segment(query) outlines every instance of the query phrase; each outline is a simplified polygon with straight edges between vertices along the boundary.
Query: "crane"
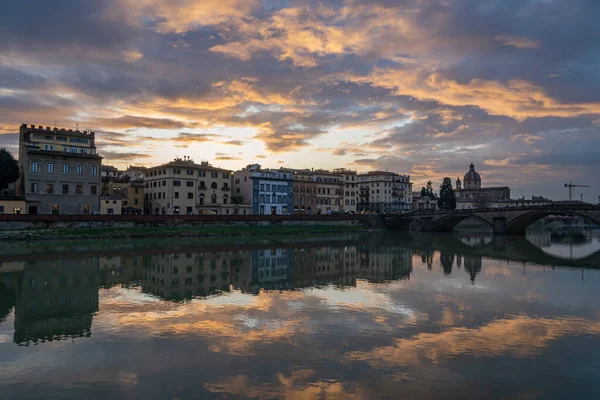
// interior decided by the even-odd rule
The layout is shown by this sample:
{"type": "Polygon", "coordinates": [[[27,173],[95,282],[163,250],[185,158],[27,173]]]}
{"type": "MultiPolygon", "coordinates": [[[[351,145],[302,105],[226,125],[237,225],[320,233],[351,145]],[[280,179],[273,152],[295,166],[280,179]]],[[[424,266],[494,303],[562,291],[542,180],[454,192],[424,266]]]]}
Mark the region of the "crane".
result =
{"type": "Polygon", "coordinates": [[[584,185],[572,184],[572,181],[568,181],[570,182],[567,185],[565,182],[564,187],[569,187],[569,199],[571,202],[572,198],[572,188],[577,187],[591,187],[588,185],[584,185]]]}

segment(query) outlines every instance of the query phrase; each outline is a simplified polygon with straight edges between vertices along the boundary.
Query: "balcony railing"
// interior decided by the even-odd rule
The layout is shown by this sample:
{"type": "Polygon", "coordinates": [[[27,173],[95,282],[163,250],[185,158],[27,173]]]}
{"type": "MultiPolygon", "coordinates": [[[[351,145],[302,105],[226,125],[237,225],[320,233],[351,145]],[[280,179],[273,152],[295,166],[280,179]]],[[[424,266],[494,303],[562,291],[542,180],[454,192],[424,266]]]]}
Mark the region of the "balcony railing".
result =
{"type": "Polygon", "coordinates": [[[231,188],[227,186],[223,186],[221,189],[221,190],[226,191],[232,190],[231,189],[231,188]]]}

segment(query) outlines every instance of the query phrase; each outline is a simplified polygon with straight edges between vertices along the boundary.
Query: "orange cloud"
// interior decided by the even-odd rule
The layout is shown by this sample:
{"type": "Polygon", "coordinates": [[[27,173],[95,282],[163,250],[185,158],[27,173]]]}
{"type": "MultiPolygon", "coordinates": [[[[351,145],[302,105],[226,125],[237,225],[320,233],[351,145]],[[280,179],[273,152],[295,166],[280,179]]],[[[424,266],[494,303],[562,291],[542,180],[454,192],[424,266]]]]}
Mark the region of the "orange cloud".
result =
{"type": "Polygon", "coordinates": [[[513,319],[505,319],[493,321],[488,324],[478,328],[455,328],[437,334],[423,333],[419,334],[409,339],[398,339],[393,345],[382,347],[369,351],[356,351],[350,353],[349,360],[365,361],[377,368],[386,368],[390,366],[404,366],[419,365],[424,361],[438,363],[450,357],[456,357],[462,355],[469,355],[477,357],[495,357],[508,354],[514,357],[529,357],[540,353],[552,342],[569,335],[600,335],[600,323],[578,318],[563,318],[553,319],[533,318],[525,316],[519,316],[513,319]]]}

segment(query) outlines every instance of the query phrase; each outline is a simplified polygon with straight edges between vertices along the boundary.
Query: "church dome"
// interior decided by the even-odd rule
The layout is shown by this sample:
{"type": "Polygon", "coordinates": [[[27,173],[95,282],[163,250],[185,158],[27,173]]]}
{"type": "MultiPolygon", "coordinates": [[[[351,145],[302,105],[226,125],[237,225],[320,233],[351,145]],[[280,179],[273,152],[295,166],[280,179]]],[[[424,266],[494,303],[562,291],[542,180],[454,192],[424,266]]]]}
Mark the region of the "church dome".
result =
{"type": "Polygon", "coordinates": [[[469,170],[464,176],[464,181],[481,180],[480,176],[475,170],[473,162],[472,164],[471,162],[469,170]]]}

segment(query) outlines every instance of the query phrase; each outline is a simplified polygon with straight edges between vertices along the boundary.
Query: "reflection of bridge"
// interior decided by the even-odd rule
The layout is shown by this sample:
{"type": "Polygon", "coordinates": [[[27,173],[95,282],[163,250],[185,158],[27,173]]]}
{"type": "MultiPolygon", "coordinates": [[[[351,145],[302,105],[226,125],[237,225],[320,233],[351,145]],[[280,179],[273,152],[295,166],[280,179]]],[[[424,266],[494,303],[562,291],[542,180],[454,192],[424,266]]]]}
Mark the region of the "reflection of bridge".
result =
{"type": "Polygon", "coordinates": [[[475,218],[489,225],[494,233],[519,234],[524,234],[526,229],[533,223],[545,217],[552,215],[575,216],[581,217],[595,224],[600,224],[600,207],[589,205],[568,203],[534,207],[517,207],[490,209],[456,210],[448,212],[430,213],[432,214],[412,213],[384,217],[384,224],[386,228],[400,230],[410,228],[414,229],[419,228],[423,231],[440,232],[452,231],[457,224],[469,218],[475,218]]]}
{"type": "Polygon", "coordinates": [[[453,234],[441,235],[438,234],[432,235],[425,234],[418,237],[413,238],[413,243],[420,249],[430,248],[442,252],[453,253],[465,256],[469,255],[504,260],[527,263],[534,263],[542,265],[596,268],[600,265],[600,251],[580,259],[566,259],[554,256],[545,252],[540,248],[533,244],[523,236],[494,236],[490,242],[476,247],[472,247],[466,244],[453,234]]]}

